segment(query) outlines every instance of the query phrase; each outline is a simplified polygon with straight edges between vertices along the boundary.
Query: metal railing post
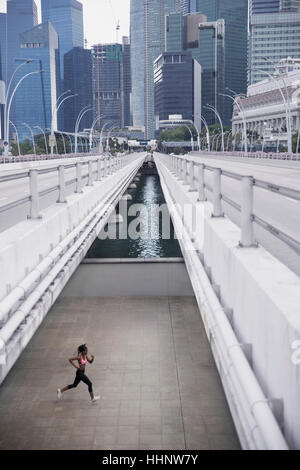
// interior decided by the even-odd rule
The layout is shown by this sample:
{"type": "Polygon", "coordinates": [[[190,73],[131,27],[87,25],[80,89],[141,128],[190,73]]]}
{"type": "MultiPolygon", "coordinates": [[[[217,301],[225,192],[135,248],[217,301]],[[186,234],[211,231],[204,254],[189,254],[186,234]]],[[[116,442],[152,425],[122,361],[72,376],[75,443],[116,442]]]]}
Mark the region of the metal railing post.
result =
{"type": "Polygon", "coordinates": [[[31,203],[30,206],[30,213],[28,217],[28,219],[40,219],[42,218],[40,214],[39,201],[38,180],[38,170],[30,170],[29,173],[30,198],[31,203]]]}
{"type": "Polygon", "coordinates": [[[221,169],[219,168],[214,168],[213,171],[213,212],[212,216],[215,217],[224,217],[224,214],[222,210],[222,206],[221,199],[222,198],[221,191],[221,169]]]}
{"type": "Polygon", "coordinates": [[[91,160],[89,160],[88,165],[88,184],[86,185],[90,186],[93,186],[93,161],[91,160]]]}
{"type": "Polygon", "coordinates": [[[59,184],[59,198],[57,201],[57,203],[66,203],[67,201],[65,195],[65,167],[62,165],[61,164],[58,168],[59,184]]]}
{"type": "Polygon", "coordinates": [[[98,158],[97,161],[97,181],[101,181],[101,178],[102,174],[101,176],[102,169],[101,158],[98,158]]]}
{"type": "Polygon", "coordinates": [[[240,247],[250,247],[257,246],[254,239],[253,220],[253,185],[254,181],[252,176],[242,176],[242,193],[241,216],[241,236],[240,247]]]}
{"type": "Polygon", "coordinates": [[[206,201],[205,192],[205,188],[204,171],[205,167],[204,164],[198,164],[198,200],[199,202],[203,202],[206,201]]]}
{"type": "Polygon", "coordinates": [[[195,163],[196,162],[192,161],[190,163],[190,187],[189,191],[192,192],[197,190],[195,184],[195,163]]]}
{"type": "Polygon", "coordinates": [[[188,185],[188,162],[186,158],[184,161],[184,173],[183,177],[184,185],[188,185]]]}
{"type": "Polygon", "coordinates": [[[82,165],[79,161],[76,165],[76,193],[82,193],[82,165]]]}

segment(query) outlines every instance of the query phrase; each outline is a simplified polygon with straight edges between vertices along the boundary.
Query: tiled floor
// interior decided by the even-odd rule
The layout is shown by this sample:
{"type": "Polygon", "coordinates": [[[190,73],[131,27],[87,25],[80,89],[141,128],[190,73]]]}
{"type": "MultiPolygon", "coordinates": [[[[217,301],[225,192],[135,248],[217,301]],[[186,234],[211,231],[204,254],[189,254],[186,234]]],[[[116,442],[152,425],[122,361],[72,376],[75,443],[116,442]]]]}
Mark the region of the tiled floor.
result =
{"type": "Polygon", "coordinates": [[[195,300],[191,297],[180,297],[136,298],[107,298],[59,299],[13,368],[0,388],[0,449],[142,449],[165,450],[240,449],[239,443],[208,344],[195,300]],[[66,392],[61,402],[56,400],[56,389],[73,382],[75,371],[68,362],[68,358],[75,354],[77,346],[86,342],[95,359],[94,364],[88,365],[86,373],[93,383],[95,393],[101,395],[101,400],[95,405],[90,404],[87,386],[81,383],[77,389],[66,392]]]}

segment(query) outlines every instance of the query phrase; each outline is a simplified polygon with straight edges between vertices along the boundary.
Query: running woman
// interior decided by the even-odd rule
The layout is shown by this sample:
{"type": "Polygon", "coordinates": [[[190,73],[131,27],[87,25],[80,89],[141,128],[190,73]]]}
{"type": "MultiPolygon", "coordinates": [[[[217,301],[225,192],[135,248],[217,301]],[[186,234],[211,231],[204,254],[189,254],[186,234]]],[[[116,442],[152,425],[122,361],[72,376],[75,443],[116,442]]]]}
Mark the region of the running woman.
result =
{"type": "Polygon", "coordinates": [[[94,361],[94,357],[92,354],[90,359],[88,356],[88,349],[85,344],[78,347],[78,355],[69,359],[69,363],[77,369],[76,374],[75,380],[74,380],[73,384],[67,386],[62,389],[57,389],[57,396],[60,401],[64,392],[73,388],[76,388],[81,381],[88,385],[88,389],[91,398],[91,402],[94,403],[101,398],[98,396],[94,396],[91,382],[85,374],[85,366],[88,361],[91,365],[94,361]],[[74,364],[75,361],[77,361],[78,365],[74,364]]]}

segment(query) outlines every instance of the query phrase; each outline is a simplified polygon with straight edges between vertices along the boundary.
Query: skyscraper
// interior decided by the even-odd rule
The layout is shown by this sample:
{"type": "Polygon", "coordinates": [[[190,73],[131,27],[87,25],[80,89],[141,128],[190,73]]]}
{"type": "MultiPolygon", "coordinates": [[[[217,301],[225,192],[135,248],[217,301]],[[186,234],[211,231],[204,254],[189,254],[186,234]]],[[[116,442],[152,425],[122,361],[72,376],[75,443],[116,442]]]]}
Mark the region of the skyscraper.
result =
{"type": "Polygon", "coordinates": [[[140,126],[145,128],[145,137],[149,139],[154,137],[155,129],[154,104],[154,61],[165,49],[165,16],[171,12],[180,11],[180,0],[131,0],[131,49],[132,57],[131,61],[132,79],[133,122],[133,126],[140,126]]]}
{"type": "Polygon", "coordinates": [[[278,12],[280,8],[280,6],[281,0],[250,0],[249,6],[250,8],[250,15],[254,14],[269,13],[278,12]]]}
{"type": "MultiPolygon", "coordinates": [[[[203,105],[201,112],[209,124],[213,124],[218,121],[216,115],[212,112],[206,109],[204,105],[209,104],[217,108],[220,115],[225,124],[229,124],[224,113],[224,98],[221,94],[225,94],[225,44],[226,40],[225,27],[225,23],[223,19],[216,21],[207,22],[206,16],[201,13],[196,13],[185,15],[178,13],[173,13],[167,16],[166,27],[166,39],[167,51],[190,51],[193,59],[197,61],[201,66],[202,74],[202,96],[201,100],[203,105]]],[[[195,122],[200,129],[202,123],[197,121],[197,116],[195,116],[195,122]]]]}
{"type": "Polygon", "coordinates": [[[42,22],[50,21],[58,35],[59,42],[61,69],[62,78],[63,80],[64,68],[64,55],[75,47],[84,47],[83,16],[83,8],[82,4],[76,0],[41,0],[42,14],[42,22]]]}
{"type": "MultiPolygon", "coordinates": [[[[248,38],[247,32],[248,30],[248,0],[197,0],[197,10],[206,16],[208,22],[213,22],[223,19],[225,28],[225,87],[230,89],[237,93],[246,93],[247,87],[247,60],[248,38]]],[[[226,123],[230,125],[232,114],[232,102],[229,98],[224,101],[224,118],[226,123]]]]}
{"type": "MultiPolygon", "coordinates": [[[[27,123],[30,127],[39,126],[43,129],[47,128],[51,128],[52,114],[57,97],[57,88],[58,84],[57,75],[57,70],[59,67],[59,60],[58,37],[51,23],[47,22],[34,27],[30,30],[20,34],[19,39],[20,43],[19,48],[18,60],[23,61],[27,58],[29,53],[32,62],[26,65],[26,72],[44,70],[42,74],[35,74],[28,77],[21,83],[17,90],[15,97],[15,124],[18,129],[20,140],[30,135],[23,123],[27,123]]],[[[16,80],[20,79],[24,73],[21,68],[17,73],[16,80]]],[[[57,130],[57,122],[56,115],[54,112],[53,121],[53,127],[57,130]]]]}
{"type": "Polygon", "coordinates": [[[122,109],[122,114],[121,127],[127,127],[132,125],[132,120],[131,97],[131,92],[132,88],[131,79],[131,46],[128,37],[123,37],[123,43],[122,47],[123,57],[123,62],[122,60],[123,68],[122,78],[123,84],[123,95],[122,100],[123,104],[122,109]]]}
{"type": "Polygon", "coordinates": [[[162,120],[168,120],[170,115],[181,115],[183,119],[194,121],[194,118],[201,114],[201,67],[199,63],[193,59],[190,51],[186,52],[165,52],[157,58],[154,64],[155,100],[155,112],[157,127],[158,131],[158,122],[162,120]]]}
{"type": "Polygon", "coordinates": [[[122,113],[122,46],[119,44],[99,44],[93,46],[93,69],[94,97],[95,111],[96,115],[104,115],[98,125],[101,128],[107,121],[119,128],[121,127],[122,113]]]}
{"type": "MultiPolygon", "coordinates": [[[[7,0],[7,14],[1,14],[0,23],[0,37],[1,45],[2,67],[2,78],[7,86],[18,63],[16,61],[19,57],[19,34],[30,29],[38,23],[37,8],[34,0],[7,0]]],[[[15,121],[15,101],[13,101],[10,116],[11,121],[15,121]]],[[[26,59],[31,58],[30,50],[29,50],[26,59]]],[[[30,70],[27,65],[26,71],[30,70]]]]}
{"type": "MultiPolygon", "coordinates": [[[[75,47],[64,55],[64,91],[71,90],[73,94],[77,94],[78,96],[68,100],[67,99],[63,105],[64,121],[63,130],[69,132],[74,132],[77,118],[80,112],[84,107],[93,105],[93,93],[92,70],[92,59],[91,50],[79,47],[75,47]]],[[[81,121],[80,129],[90,128],[93,120],[93,112],[92,110],[84,115],[81,121]]]]}
{"type": "Polygon", "coordinates": [[[252,11],[250,18],[249,58],[250,73],[249,80],[251,85],[266,78],[268,73],[273,75],[274,71],[274,65],[277,65],[281,59],[289,58],[299,58],[300,50],[300,0],[281,0],[278,11],[263,11],[258,8],[254,9],[254,0],[253,0],[252,11]]]}

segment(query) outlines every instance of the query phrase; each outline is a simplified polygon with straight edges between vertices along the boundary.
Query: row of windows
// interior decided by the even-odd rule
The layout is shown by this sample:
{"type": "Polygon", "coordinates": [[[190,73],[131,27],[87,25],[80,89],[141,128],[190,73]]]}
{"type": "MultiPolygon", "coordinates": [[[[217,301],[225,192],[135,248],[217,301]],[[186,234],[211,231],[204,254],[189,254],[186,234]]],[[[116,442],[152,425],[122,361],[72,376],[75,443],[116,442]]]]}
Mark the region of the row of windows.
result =
{"type": "Polygon", "coordinates": [[[44,48],[45,46],[45,44],[43,43],[23,43],[22,45],[21,43],[21,48],[44,48]]]}

